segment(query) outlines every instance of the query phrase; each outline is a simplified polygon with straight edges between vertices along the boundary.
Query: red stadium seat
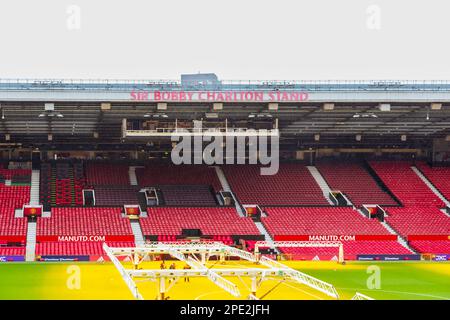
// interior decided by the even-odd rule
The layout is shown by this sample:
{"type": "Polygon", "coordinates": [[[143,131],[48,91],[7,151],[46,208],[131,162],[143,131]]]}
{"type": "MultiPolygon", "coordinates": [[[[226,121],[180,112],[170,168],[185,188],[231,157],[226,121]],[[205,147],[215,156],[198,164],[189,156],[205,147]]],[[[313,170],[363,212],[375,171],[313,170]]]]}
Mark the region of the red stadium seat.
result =
{"type": "Polygon", "coordinates": [[[254,165],[232,165],[234,166],[226,165],[222,168],[233,191],[243,204],[256,204],[265,206],[276,205],[327,205],[329,204],[323,195],[322,191],[306,167],[300,164],[280,164],[278,173],[274,175],[260,175],[260,166],[254,165]]]}

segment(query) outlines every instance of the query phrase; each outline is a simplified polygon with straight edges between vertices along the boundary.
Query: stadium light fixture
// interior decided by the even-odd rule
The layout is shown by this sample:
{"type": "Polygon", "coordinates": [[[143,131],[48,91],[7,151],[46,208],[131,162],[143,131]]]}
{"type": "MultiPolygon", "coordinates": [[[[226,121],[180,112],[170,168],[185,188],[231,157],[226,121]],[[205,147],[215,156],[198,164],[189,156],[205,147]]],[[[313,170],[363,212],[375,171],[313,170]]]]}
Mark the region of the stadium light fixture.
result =
{"type": "Polygon", "coordinates": [[[442,103],[431,103],[430,108],[431,106],[431,110],[441,110],[442,108],[442,103]]]}
{"type": "Polygon", "coordinates": [[[370,113],[356,113],[351,117],[356,118],[378,118],[378,116],[374,113],[368,112],[370,113]]]}
{"type": "Polygon", "coordinates": [[[37,116],[41,118],[43,117],[47,117],[54,118],[52,117],[62,118],[65,116],[63,115],[59,112],[44,112],[38,115],[40,116],[37,116]]]}
{"type": "Polygon", "coordinates": [[[148,118],[168,118],[168,115],[164,113],[147,113],[143,115],[145,116],[143,117],[148,118]]]}
{"type": "Polygon", "coordinates": [[[271,118],[273,117],[272,114],[268,113],[252,113],[248,115],[248,118],[271,118]]]}

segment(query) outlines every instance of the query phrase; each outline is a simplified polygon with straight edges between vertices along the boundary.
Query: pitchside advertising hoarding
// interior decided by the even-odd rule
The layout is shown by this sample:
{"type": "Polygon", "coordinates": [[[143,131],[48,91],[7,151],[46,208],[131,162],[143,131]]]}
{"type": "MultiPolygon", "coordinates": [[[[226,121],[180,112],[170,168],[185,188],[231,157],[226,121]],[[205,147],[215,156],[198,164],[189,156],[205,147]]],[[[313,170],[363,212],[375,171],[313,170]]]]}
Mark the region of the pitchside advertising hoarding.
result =
{"type": "Polygon", "coordinates": [[[43,235],[41,236],[37,236],[36,239],[37,242],[106,242],[134,242],[135,240],[134,235],[106,236],[101,236],[97,235],[95,236],[91,235],[69,236],[49,236],[43,235]]]}
{"type": "Polygon", "coordinates": [[[23,262],[25,261],[25,257],[23,256],[0,256],[0,262],[23,262]]]}
{"type": "Polygon", "coordinates": [[[397,235],[388,234],[390,235],[275,235],[274,238],[275,241],[397,241],[397,235]]]}
{"type": "Polygon", "coordinates": [[[134,101],[168,102],[304,102],[309,100],[309,93],[302,91],[132,91],[130,94],[130,99],[134,101]]]}

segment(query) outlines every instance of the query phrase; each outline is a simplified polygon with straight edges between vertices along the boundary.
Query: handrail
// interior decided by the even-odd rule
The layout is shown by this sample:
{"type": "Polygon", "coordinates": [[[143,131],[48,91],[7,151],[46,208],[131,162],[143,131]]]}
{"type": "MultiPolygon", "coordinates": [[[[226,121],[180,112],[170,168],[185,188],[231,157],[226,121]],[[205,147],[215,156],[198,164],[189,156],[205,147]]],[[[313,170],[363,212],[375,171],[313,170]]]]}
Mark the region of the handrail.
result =
{"type": "Polygon", "coordinates": [[[332,91],[347,90],[422,90],[432,91],[450,90],[450,80],[222,80],[215,83],[207,83],[201,84],[197,82],[189,82],[178,80],[155,79],[151,80],[143,79],[61,79],[43,78],[39,79],[27,78],[0,78],[0,90],[5,89],[29,90],[46,88],[61,89],[81,89],[90,90],[94,89],[111,90],[146,90],[158,88],[162,88],[165,90],[281,90],[305,89],[311,91],[319,91],[328,90],[332,91]]]}

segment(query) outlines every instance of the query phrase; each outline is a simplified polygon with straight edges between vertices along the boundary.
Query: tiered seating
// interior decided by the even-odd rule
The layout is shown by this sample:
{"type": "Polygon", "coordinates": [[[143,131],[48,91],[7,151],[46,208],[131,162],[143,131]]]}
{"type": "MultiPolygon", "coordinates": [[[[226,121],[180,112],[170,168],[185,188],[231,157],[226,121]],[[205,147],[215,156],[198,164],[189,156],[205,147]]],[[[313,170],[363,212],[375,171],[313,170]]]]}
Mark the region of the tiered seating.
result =
{"type": "Polygon", "coordinates": [[[450,235],[450,218],[437,208],[444,207],[444,203],[435,195],[410,167],[410,164],[406,162],[371,162],[370,164],[383,181],[403,204],[404,208],[387,208],[388,217],[385,220],[399,233],[405,237],[409,235],[438,234],[450,235]]]}
{"type": "Polygon", "coordinates": [[[259,231],[251,219],[239,217],[234,208],[224,208],[216,207],[212,208],[148,208],[148,218],[140,218],[142,230],[145,235],[182,235],[182,229],[201,229],[203,235],[259,235],[259,231]]]}
{"type": "Polygon", "coordinates": [[[25,256],[26,248],[24,247],[6,247],[0,246],[0,256],[4,255],[5,256],[25,256]]]}
{"type": "Polygon", "coordinates": [[[445,254],[450,254],[450,241],[433,241],[413,240],[415,241],[410,241],[409,244],[412,248],[419,252],[424,253],[445,254]]]}
{"type": "Polygon", "coordinates": [[[0,176],[4,177],[5,180],[12,180],[12,183],[17,182],[15,183],[22,184],[30,183],[31,179],[31,170],[27,169],[0,169],[0,176]]]}
{"type": "MultiPolygon", "coordinates": [[[[231,236],[227,236],[215,235],[211,238],[213,239],[207,239],[203,238],[199,239],[203,242],[221,242],[225,244],[226,245],[231,245],[235,244],[231,236]]],[[[176,235],[159,235],[157,238],[159,242],[176,242],[174,241],[181,242],[179,241],[184,242],[182,241],[188,242],[192,240],[186,239],[178,239],[176,235]]]]}
{"type": "Polygon", "coordinates": [[[73,164],[73,181],[74,193],[74,197],[73,201],[76,206],[82,206],[83,204],[83,190],[86,183],[86,180],[84,174],[83,164],[80,162],[73,164]]]}
{"type": "Polygon", "coordinates": [[[126,204],[138,204],[139,202],[138,197],[139,187],[135,186],[128,185],[120,186],[114,186],[95,186],[95,197],[97,206],[122,206],[126,204]]]}
{"type": "Polygon", "coordinates": [[[213,187],[215,191],[220,191],[222,188],[214,168],[201,165],[172,165],[157,163],[148,165],[144,168],[136,168],[136,174],[140,186],[176,185],[209,185],[213,187]]]}
{"type": "Polygon", "coordinates": [[[37,229],[37,235],[71,236],[95,236],[118,235],[133,235],[131,227],[128,219],[121,217],[121,208],[52,208],[51,214],[51,218],[38,218],[37,229]]]}
{"type": "Polygon", "coordinates": [[[214,237],[213,235],[212,241],[219,242],[221,242],[225,244],[230,246],[234,244],[232,237],[228,236],[215,235],[214,237]]]}
{"type": "Polygon", "coordinates": [[[387,208],[386,210],[389,216],[385,219],[395,230],[405,237],[409,235],[446,235],[450,234],[450,218],[438,209],[433,207],[418,207],[392,208],[387,208]]]}
{"type": "Polygon", "coordinates": [[[70,174],[70,163],[56,163],[56,189],[55,187],[56,196],[55,194],[56,205],[67,206],[72,205],[72,192],[73,192],[70,174]]]}
{"type": "Polygon", "coordinates": [[[392,198],[392,197],[382,190],[366,169],[360,163],[342,162],[328,162],[324,163],[321,163],[316,166],[324,177],[331,189],[343,192],[352,202],[356,206],[360,206],[364,204],[393,205],[399,205],[392,198]]]}
{"type": "Polygon", "coordinates": [[[450,200],[450,167],[431,167],[424,162],[420,162],[415,165],[422,171],[422,172],[433,184],[442,194],[446,199],[450,200]]]}
{"type": "Polygon", "coordinates": [[[40,175],[40,190],[39,188],[40,196],[40,201],[46,209],[46,210],[49,209],[52,200],[51,196],[52,192],[52,167],[50,163],[43,163],[41,164],[40,175]]]}
{"type": "Polygon", "coordinates": [[[213,206],[217,205],[213,194],[210,186],[206,185],[167,185],[165,186],[159,186],[159,190],[161,191],[166,205],[183,206],[213,206]]]}
{"type": "Polygon", "coordinates": [[[102,163],[88,162],[86,165],[86,180],[87,184],[91,186],[102,185],[130,185],[129,172],[129,166],[122,164],[106,164],[102,163]]]}
{"type": "Polygon", "coordinates": [[[418,206],[425,206],[444,207],[444,203],[437,197],[411,168],[411,163],[399,161],[393,162],[370,162],[371,167],[375,170],[377,174],[383,181],[386,185],[402,203],[405,206],[411,207],[418,206]]]}
{"type": "Polygon", "coordinates": [[[40,181],[40,199],[42,204],[46,207],[50,206],[50,204],[54,206],[79,206],[83,205],[83,198],[82,191],[85,185],[85,181],[82,163],[80,162],[73,163],[69,162],[58,162],[54,163],[45,163],[41,164],[40,181]]]}
{"type": "Polygon", "coordinates": [[[14,218],[15,209],[22,208],[23,204],[29,203],[30,195],[30,186],[5,186],[4,184],[0,184],[0,235],[7,236],[22,236],[26,235],[26,230],[27,224],[25,218],[14,218]]]}
{"type": "MultiPolygon", "coordinates": [[[[412,254],[412,252],[396,241],[342,241],[344,249],[344,257],[350,259],[354,259],[355,256],[360,255],[373,255],[380,254],[378,255],[399,254],[412,254]]],[[[326,247],[322,248],[318,247],[310,248],[305,247],[303,248],[280,248],[282,253],[292,255],[292,259],[296,260],[299,259],[310,259],[316,255],[320,257],[322,256],[333,257],[338,255],[338,248],[330,248],[326,247]]]]}
{"type": "Polygon", "coordinates": [[[252,165],[242,166],[238,165],[230,166],[223,166],[223,170],[233,191],[243,204],[256,204],[268,206],[273,205],[329,205],[324,197],[322,191],[306,167],[300,164],[280,164],[278,173],[274,175],[260,175],[260,166],[252,165]]]}
{"type": "Polygon", "coordinates": [[[266,209],[268,216],[261,219],[271,235],[379,235],[390,234],[377,220],[364,217],[350,207],[318,207],[279,208],[274,207],[266,209]]]}
{"type": "MultiPolygon", "coordinates": [[[[105,255],[102,242],[44,242],[36,244],[36,255],[41,256],[50,255],[48,256],[57,255],[105,255]]],[[[132,242],[106,242],[108,246],[117,247],[134,247],[136,243],[132,242]]]]}

